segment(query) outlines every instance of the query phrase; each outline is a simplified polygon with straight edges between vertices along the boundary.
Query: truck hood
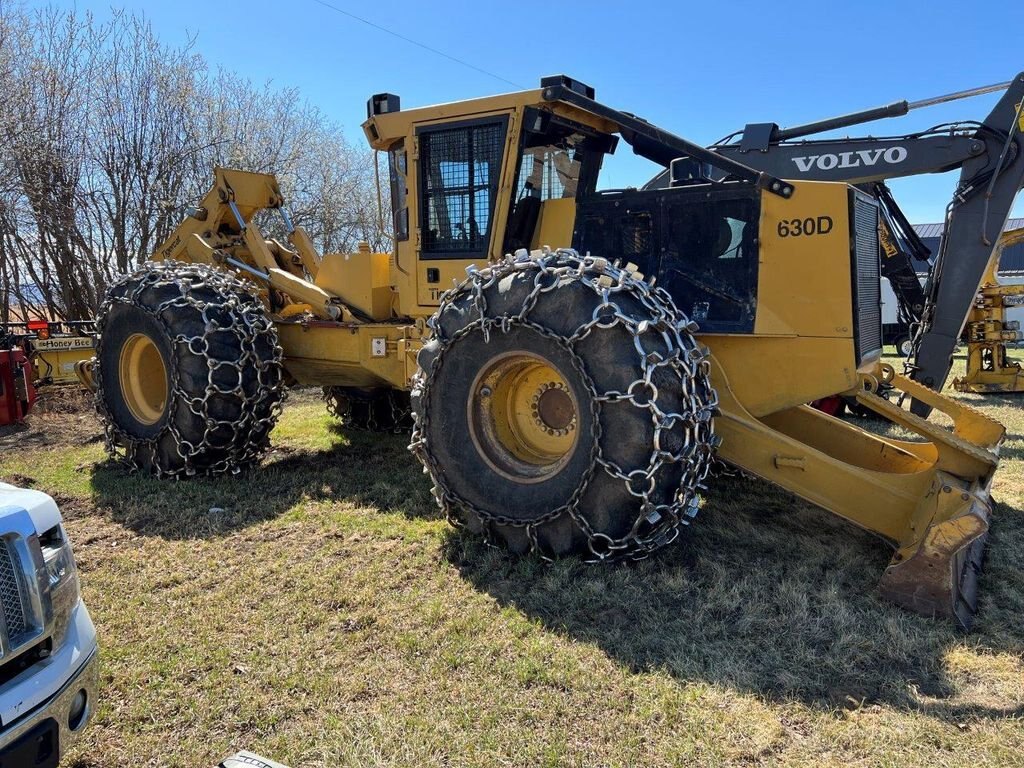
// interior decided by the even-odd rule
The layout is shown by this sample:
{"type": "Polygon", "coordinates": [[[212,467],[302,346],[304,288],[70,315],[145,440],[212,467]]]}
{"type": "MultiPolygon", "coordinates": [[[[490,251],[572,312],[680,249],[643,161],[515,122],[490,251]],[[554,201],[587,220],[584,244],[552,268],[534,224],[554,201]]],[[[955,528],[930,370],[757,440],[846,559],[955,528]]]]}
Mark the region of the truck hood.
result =
{"type": "Polygon", "coordinates": [[[19,513],[23,511],[27,512],[32,520],[37,533],[43,533],[61,522],[61,516],[55,501],[48,495],[40,491],[19,488],[0,481],[0,530],[4,529],[4,520],[7,516],[19,513]]]}

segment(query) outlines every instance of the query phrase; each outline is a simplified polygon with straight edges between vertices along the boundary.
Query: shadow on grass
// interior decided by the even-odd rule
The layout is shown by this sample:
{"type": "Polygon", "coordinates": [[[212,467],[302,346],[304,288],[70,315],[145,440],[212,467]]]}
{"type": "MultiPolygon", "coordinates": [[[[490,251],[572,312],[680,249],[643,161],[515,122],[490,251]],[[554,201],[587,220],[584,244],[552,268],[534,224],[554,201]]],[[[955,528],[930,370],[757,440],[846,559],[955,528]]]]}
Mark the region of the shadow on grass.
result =
{"type": "Polygon", "coordinates": [[[595,566],[566,559],[547,566],[534,558],[516,559],[457,532],[448,535],[446,556],[475,587],[537,620],[551,630],[598,646],[633,672],[663,671],[677,678],[723,685],[778,701],[798,700],[826,709],[876,702],[921,710],[952,721],[975,717],[1006,717],[1024,714],[1024,709],[997,701],[966,704],[953,698],[958,684],[949,677],[946,653],[952,644],[963,642],[980,655],[1024,650],[1024,628],[1018,618],[1024,613],[1024,514],[1008,507],[999,508],[990,539],[990,558],[981,584],[982,602],[974,633],[965,636],[946,623],[915,616],[881,600],[875,586],[891,554],[883,542],[836,518],[754,480],[737,479],[720,482],[695,524],[680,542],[647,561],[631,565],[595,566]]]}
{"type": "Polygon", "coordinates": [[[1013,432],[1007,432],[1006,439],[1000,449],[1000,457],[1002,460],[1009,459],[1024,459],[1024,435],[1013,432]]]}
{"type": "Polygon", "coordinates": [[[982,406],[987,407],[998,407],[1002,406],[1014,408],[1019,408],[1024,406],[1024,392],[1017,392],[1015,393],[987,393],[980,395],[978,399],[968,401],[969,404],[975,407],[982,406]]]}
{"type": "MultiPolygon", "coordinates": [[[[826,710],[876,702],[916,710],[957,723],[966,719],[1022,716],[1024,709],[993,697],[957,696],[963,681],[950,672],[949,649],[960,645],[976,656],[1024,654],[1024,512],[1002,504],[995,510],[975,632],[964,636],[945,623],[915,616],[880,600],[875,585],[891,554],[878,539],[756,480],[720,480],[697,521],[681,542],[643,564],[592,567],[571,559],[548,565],[533,558],[514,558],[453,531],[446,536],[445,555],[471,585],[561,634],[597,646],[628,669],[725,686],[776,701],[801,701],[826,710]]],[[[234,477],[168,482],[132,475],[109,463],[93,468],[92,483],[97,505],[117,521],[144,535],[181,539],[218,536],[280,516],[305,500],[343,502],[419,518],[439,516],[418,463],[406,450],[408,436],[345,433],[345,443],[320,451],[277,449],[256,469],[234,477]]]]}
{"type": "Polygon", "coordinates": [[[429,486],[419,464],[406,448],[409,436],[346,432],[338,424],[330,428],[344,435],[348,441],[327,450],[311,451],[278,447],[258,466],[235,475],[177,481],[159,480],[130,472],[110,460],[93,467],[91,480],[95,504],[115,521],[143,535],[179,539],[218,536],[280,516],[301,502],[343,502],[422,518],[439,514],[429,491],[429,486]]]}

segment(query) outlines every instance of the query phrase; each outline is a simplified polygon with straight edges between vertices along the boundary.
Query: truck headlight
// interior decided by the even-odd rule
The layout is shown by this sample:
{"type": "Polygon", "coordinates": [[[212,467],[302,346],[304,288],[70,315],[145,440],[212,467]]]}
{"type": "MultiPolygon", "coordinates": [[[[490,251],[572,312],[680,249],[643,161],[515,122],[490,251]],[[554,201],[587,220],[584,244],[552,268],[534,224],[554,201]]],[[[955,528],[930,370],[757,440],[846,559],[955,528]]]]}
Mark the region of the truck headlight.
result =
{"type": "Polygon", "coordinates": [[[50,529],[40,536],[40,542],[50,590],[52,595],[67,590],[72,593],[71,603],[77,602],[79,590],[76,565],[70,542],[66,536],[61,525],[57,525],[50,529]]]}

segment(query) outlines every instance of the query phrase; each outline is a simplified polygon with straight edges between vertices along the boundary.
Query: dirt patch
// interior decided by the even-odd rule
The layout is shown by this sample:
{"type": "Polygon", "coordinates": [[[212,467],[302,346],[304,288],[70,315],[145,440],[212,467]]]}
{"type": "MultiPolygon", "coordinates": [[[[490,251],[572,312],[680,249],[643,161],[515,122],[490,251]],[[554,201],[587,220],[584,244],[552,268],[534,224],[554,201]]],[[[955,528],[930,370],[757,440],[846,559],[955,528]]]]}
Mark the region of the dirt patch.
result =
{"type": "Polygon", "coordinates": [[[39,392],[33,412],[39,414],[68,414],[91,413],[94,407],[93,394],[80,385],[55,385],[42,388],[39,392]]]}
{"type": "Polygon", "coordinates": [[[18,473],[12,473],[8,475],[0,475],[0,480],[11,484],[20,488],[29,489],[33,488],[37,484],[37,479],[18,473]]]}
{"type": "Polygon", "coordinates": [[[92,408],[90,401],[85,401],[84,407],[76,407],[74,397],[61,396],[52,403],[57,406],[57,410],[34,409],[24,424],[0,426],[0,450],[10,450],[51,446],[72,445],[79,446],[98,442],[103,439],[102,427],[92,408]]]}
{"type": "Polygon", "coordinates": [[[95,507],[90,501],[77,497],[56,492],[51,494],[61,511],[65,521],[87,517],[96,513],[95,507]]]}

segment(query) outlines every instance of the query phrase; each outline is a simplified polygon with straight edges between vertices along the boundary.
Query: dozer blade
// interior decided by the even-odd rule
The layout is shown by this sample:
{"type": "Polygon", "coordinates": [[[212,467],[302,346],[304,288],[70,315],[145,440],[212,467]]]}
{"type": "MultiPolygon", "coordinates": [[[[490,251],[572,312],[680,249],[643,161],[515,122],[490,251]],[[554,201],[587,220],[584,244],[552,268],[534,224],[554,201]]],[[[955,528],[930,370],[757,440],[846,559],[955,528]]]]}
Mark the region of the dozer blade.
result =
{"type": "Polygon", "coordinates": [[[950,416],[954,422],[953,432],[902,409],[885,399],[868,392],[858,393],[858,401],[894,422],[931,440],[938,450],[935,477],[931,487],[913,515],[895,553],[880,582],[880,590],[885,597],[917,613],[951,617],[964,629],[969,629],[977,609],[977,591],[992,510],[990,488],[998,457],[998,450],[1005,431],[1002,425],[974,409],[946,398],[904,377],[893,376],[894,385],[916,399],[950,416]]]}
{"type": "Polygon", "coordinates": [[[951,417],[952,430],[924,419],[869,391],[852,391],[846,394],[917,436],[908,440],[878,435],[804,405],[755,417],[739,403],[723,370],[717,364],[712,366],[712,379],[721,403],[715,429],[723,438],[719,453],[723,459],[786,489],[891,541],[896,551],[880,582],[881,595],[915,613],[952,619],[965,629],[971,626],[977,604],[977,583],[991,512],[989,492],[1004,431],[1003,426],[983,414],[894,373],[890,366],[881,366],[882,378],[895,388],[951,417]]]}
{"type": "Polygon", "coordinates": [[[946,485],[939,491],[938,504],[954,504],[951,516],[943,521],[929,524],[920,538],[895,553],[880,582],[880,591],[884,597],[920,614],[949,616],[965,629],[970,629],[977,607],[977,587],[989,528],[990,506],[987,489],[964,490],[946,485]]]}

